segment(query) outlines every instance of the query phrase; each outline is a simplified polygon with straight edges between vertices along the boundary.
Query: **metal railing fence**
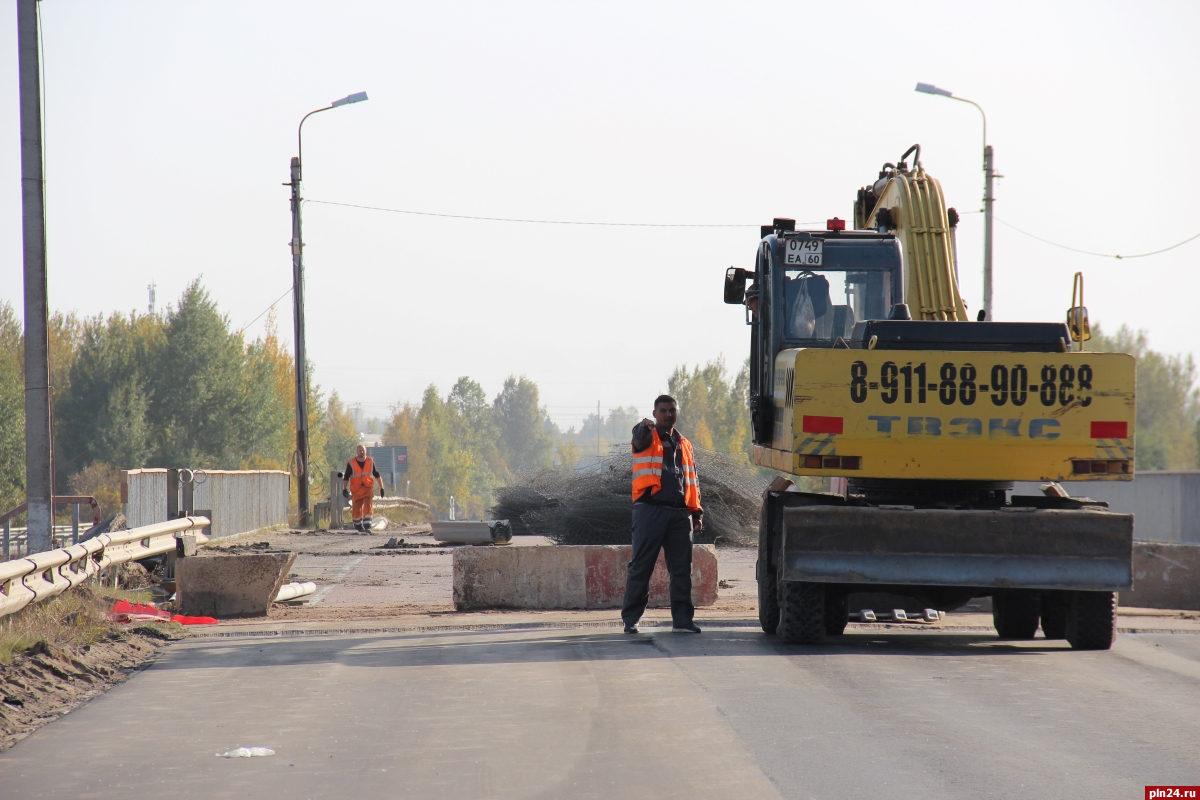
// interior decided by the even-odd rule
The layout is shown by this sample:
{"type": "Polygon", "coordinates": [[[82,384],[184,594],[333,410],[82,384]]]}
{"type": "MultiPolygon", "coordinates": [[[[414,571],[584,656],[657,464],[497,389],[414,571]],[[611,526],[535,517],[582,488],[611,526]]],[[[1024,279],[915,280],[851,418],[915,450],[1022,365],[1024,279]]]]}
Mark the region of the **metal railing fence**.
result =
{"type": "Polygon", "coordinates": [[[273,470],[232,471],[191,469],[140,469],[123,471],[121,477],[121,492],[127,524],[132,527],[160,522],[190,511],[210,517],[211,527],[207,534],[210,538],[222,538],[287,524],[291,475],[285,471],[273,470]]]}
{"type": "Polygon", "coordinates": [[[103,534],[84,542],[55,550],[42,552],[0,564],[0,617],[7,616],[33,603],[55,596],[96,576],[109,567],[175,550],[177,535],[186,531],[196,531],[197,543],[203,543],[208,538],[198,531],[210,523],[205,517],[187,517],[133,529],[103,534]]]}

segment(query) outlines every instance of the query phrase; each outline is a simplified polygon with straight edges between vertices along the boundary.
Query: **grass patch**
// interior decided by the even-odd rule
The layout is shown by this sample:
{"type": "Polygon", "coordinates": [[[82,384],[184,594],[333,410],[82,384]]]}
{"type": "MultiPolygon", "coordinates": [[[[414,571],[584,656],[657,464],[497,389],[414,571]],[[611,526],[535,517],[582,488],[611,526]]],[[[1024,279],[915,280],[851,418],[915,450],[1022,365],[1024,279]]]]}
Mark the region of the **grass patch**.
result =
{"type": "Polygon", "coordinates": [[[16,613],[0,619],[0,664],[10,664],[15,657],[41,643],[63,648],[83,647],[120,632],[121,628],[110,620],[108,616],[114,602],[123,599],[133,602],[148,602],[150,596],[144,592],[120,590],[102,586],[97,583],[86,583],[46,601],[32,604],[16,613]]]}

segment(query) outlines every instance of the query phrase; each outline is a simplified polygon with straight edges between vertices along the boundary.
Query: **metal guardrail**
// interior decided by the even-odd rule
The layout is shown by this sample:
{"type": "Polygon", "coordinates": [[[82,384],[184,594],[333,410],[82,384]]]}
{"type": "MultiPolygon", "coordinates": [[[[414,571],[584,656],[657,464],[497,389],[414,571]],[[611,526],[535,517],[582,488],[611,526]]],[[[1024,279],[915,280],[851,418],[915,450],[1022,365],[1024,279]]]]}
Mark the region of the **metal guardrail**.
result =
{"type": "Polygon", "coordinates": [[[176,550],[176,534],[195,530],[198,544],[208,540],[199,530],[211,523],[206,517],[187,517],[127,530],[103,534],[93,539],[56,550],[43,552],[0,564],[0,617],[11,614],[31,604],[59,594],[95,576],[108,567],[176,550]]]}

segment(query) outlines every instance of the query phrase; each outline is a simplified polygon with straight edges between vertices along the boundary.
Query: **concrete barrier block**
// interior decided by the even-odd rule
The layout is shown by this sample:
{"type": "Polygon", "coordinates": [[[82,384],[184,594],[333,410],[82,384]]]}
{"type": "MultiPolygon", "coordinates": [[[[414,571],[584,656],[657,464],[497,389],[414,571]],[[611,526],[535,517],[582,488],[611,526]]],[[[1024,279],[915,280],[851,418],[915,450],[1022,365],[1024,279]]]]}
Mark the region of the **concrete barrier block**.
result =
{"type": "Polygon", "coordinates": [[[1133,553],[1133,591],[1119,593],[1119,605],[1129,607],[1200,610],[1200,544],[1165,544],[1145,542],[1134,542],[1133,553]]]}
{"type": "Polygon", "coordinates": [[[266,616],[270,604],[277,594],[296,558],[296,553],[261,554],[206,556],[179,559],[176,563],[177,591],[181,614],[192,616],[235,617],[253,617],[266,616]]]}
{"type": "MultiPolygon", "coordinates": [[[[458,548],[453,555],[453,581],[454,603],[457,610],[488,608],[562,609],[593,609],[620,608],[623,598],[628,564],[632,550],[631,546],[542,546],[505,548],[458,548]]],[[[717,559],[713,545],[693,545],[692,600],[698,606],[712,605],[717,599],[717,559]]],[[[669,607],[669,578],[663,557],[660,553],[650,585],[650,607],[669,607]]]]}

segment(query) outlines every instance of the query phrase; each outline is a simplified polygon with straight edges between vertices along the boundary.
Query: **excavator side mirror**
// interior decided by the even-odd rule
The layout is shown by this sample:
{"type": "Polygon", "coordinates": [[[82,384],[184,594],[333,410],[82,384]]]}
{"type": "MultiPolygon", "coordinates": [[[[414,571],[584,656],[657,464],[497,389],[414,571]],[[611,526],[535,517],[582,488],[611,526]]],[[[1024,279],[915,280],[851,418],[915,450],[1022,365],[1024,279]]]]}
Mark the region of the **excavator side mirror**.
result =
{"type": "Polygon", "coordinates": [[[1090,340],[1091,336],[1090,327],[1087,308],[1082,306],[1076,306],[1069,309],[1067,313],[1067,323],[1070,333],[1072,341],[1079,342],[1090,340]]]}
{"type": "Polygon", "coordinates": [[[745,292],[746,284],[749,274],[746,269],[731,267],[726,271],[724,287],[724,304],[742,304],[745,299],[745,292]]]}
{"type": "Polygon", "coordinates": [[[1076,272],[1073,281],[1072,302],[1067,314],[1067,324],[1072,341],[1080,343],[1080,350],[1084,349],[1081,343],[1090,339],[1091,335],[1087,309],[1084,303],[1084,280],[1081,272],[1076,272]]]}

